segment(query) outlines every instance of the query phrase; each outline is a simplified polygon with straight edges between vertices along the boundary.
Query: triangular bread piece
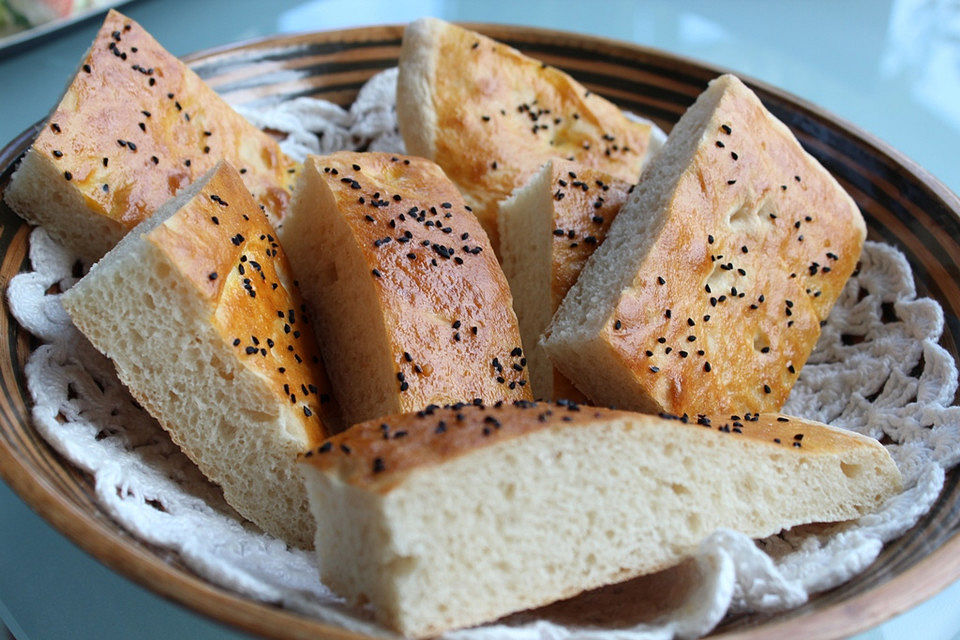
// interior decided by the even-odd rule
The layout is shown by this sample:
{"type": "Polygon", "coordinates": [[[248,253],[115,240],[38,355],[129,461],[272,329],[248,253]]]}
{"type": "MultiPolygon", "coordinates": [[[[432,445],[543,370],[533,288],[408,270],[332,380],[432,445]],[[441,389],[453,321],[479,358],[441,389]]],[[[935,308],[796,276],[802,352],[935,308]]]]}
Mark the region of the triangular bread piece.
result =
{"type": "Polygon", "coordinates": [[[483,230],[454,186],[435,163],[420,158],[377,153],[339,152],[326,157],[310,156],[305,163],[281,237],[302,284],[304,296],[315,319],[320,343],[345,418],[348,424],[386,414],[417,410],[433,403],[530,399],[526,364],[508,285],[483,230]]]}
{"type": "Polygon", "coordinates": [[[114,361],[120,379],[208,478],[222,487],[227,502],[263,529],[296,546],[310,547],[314,525],[294,463],[296,455],[330,433],[340,421],[295,282],[268,220],[255,203],[234,167],[222,162],[140,224],[61,298],[66,311],[95,347],[114,361]]]}
{"type": "Polygon", "coordinates": [[[542,342],[554,364],[596,403],[640,410],[682,413],[779,410],[819,337],[820,327],[859,260],[866,227],[857,206],[833,178],[740,80],[727,74],[713,81],[675,126],[662,150],[654,157],[609,232],[561,304],[542,342]]]}
{"type": "Polygon", "coordinates": [[[872,512],[900,489],[901,477],[888,452],[874,439],[813,422],[775,414],[688,418],[660,417],[565,404],[519,403],[515,406],[458,407],[383,418],[358,425],[320,445],[302,459],[312,511],[328,525],[318,529],[315,546],[324,583],[351,602],[370,602],[378,620],[408,637],[429,637],[450,629],[476,624],[674,565],[691,554],[717,528],[729,528],[759,539],[799,524],[845,520],[872,512]]]}
{"type": "Polygon", "coordinates": [[[499,229],[502,266],[510,284],[523,343],[527,346],[528,365],[534,396],[543,399],[585,400],[584,396],[563,375],[556,371],[538,341],[560,303],[576,280],[584,264],[603,240],[614,218],[627,198],[631,185],[600,171],[567,161],[552,160],[500,205],[499,229]]]}
{"type": "Polygon", "coordinates": [[[599,169],[630,183],[636,182],[651,146],[651,125],[628,120],[616,106],[585,88],[566,74],[490,38],[434,18],[425,18],[409,23],[404,32],[397,88],[397,116],[407,152],[436,161],[465,195],[498,251],[497,203],[527,181],[548,159],[561,158],[599,169]]]}
{"type": "Polygon", "coordinates": [[[43,226],[53,237],[91,264],[116,244],[129,230],[153,214],[163,203],[214,166],[223,157],[240,169],[244,183],[275,223],[283,217],[297,165],[281,152],[276,142],[239,115],[182,62],[168,52],[137,23],[115,10],[111,10],[62,98],[14,174],[4,196],[7,205],[30,223],[43,226]]]}

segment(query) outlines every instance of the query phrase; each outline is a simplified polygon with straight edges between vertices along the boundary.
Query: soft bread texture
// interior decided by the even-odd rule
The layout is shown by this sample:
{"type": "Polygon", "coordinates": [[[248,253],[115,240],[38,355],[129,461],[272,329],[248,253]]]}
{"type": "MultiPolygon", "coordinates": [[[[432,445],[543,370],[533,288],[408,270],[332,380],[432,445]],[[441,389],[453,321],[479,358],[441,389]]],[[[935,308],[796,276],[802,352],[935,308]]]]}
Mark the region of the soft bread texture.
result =
{"type": "Polygon", "coordinates": [[[820,327],[858,261],[866,228],[857,206],[832,177],[738,79],[727,74],[715,80],[674,127],[663,149],[656,154],[600,245],[561,304],[541,342],[560,371],[596,403],[650,412],[699,413],[779,410],[819,337],[820,327]]]}
{"type": "Polygon", "coordinates": [[[556,371],[538,341],[560,303],[577,278],[586,261],[606,236],[607,231],[626,199],[631,186],[600,171],[562,160],[552,160],[500,205],[499,222],[502,266],[510,284],[523,343],[527,348],[528,365],[534,396],[543,399],[563,398],[580,402],[586,398],[563,375],[556,371]]]}
{"type": "Polygon", "coordinates": [[[61,298],[66,311],[94,346],[114,361],[120,379],[210,480],[220,485],[229,504],[266,531],[296,546],[310,547],[314,528],[302,483],[294,467],[296,455],[321,440],[340,422],[290,268],[267,220],[250,195],[235,168],[222,162],[130,233],[61,298]]]}
{"type": "Polygon", "coordinates": [[[435,163],[419,158],[378,153],[341,152],[325,157],[310,157],[305,163],[282,234],[282,242],[302,283],[305,298],[316,321],[317,334],[346,423],[350,424],[382,415],[422,409],[426,405],[481,399],[485,401],[530,399],[526,365],[508,285],[484,232],[455,187],[435,163]]]}
{"type": "Polygon", "coordinates": [[[379,621],[408,636],[423,637],[492,619],[677,564],[718,527],[728,527],[759,539],[802,523],[840,521],[870,513],[900,489],[901,476],[886,450],[875,440],[817,423],[773,414],[691,419],[645,415],[579,406],[520,402],[517,406],[432,408],[415,415],[393,416],[356,425],[301,458],[312,509],[320,522],[315,546],[324,583],[352,602],[370,602],[379,621]]]}
{"type": "Polygon", "coordinates": [[[150,216],[180,189],[206,173],[223,157],[240,169],[245,184],[275,223],[283,217],[297,165],[282,153],[275,141],[242,118],[186,66],[157,43],[139,24],[112,9],[62,98],[14,174],[4,197],[9,206],[28,222],[43,226],[52,236],[90,263],[100,258],[131,229],[150,216]]]}
{"type": "Polygon", "coordinates": [[[566,74],[487,37],[434,18],[424,18],[410,23],[405,29],[399,65],[397,92],[397,119],[408,152],[436,161],[464,193],[498,251],[497,203],[527,181],[548,159],[563,158],[602,170],[632,184],[638,178],[650,147],[651,125],[627,119],[616,106],[589,91],[566,74]]]}

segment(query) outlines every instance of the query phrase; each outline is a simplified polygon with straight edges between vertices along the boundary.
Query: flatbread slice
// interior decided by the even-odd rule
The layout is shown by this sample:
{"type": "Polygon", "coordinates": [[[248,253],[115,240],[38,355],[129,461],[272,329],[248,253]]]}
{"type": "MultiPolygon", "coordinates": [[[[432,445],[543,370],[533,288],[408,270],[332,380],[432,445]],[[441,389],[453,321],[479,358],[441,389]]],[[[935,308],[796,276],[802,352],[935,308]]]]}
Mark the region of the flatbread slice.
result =
{"type": "Polygon", "coordinates": [[[555,366],[595,403],[652,412],[697,413],[776,411],[781,408],[820,335],[820,327],[858,262],[865,235],[865,223],[855,203],[825,168],[805,152],[788,128],[767,111],[755,94],[732,74],[716,78],[672,130],[665,146],[653,159],[600,245],[563,301],[542,341],[555,366]]]}
{"type": "Polygon", "coordinates": [[[275,225],[282,219],[298,165],[281,151],[277,143],[238,114],[184,64],[158,44],[138,23],[112,9],[61,99],[23,159],[3,196],[9,207],[30,223],[43,226],[54,238],[92,264],[115,245],[129,230],[152,215],[161,205],[225,158],[240,171],[244,183],[275,225]]]}
{"type": "Polygon", "coordinates": [[[406,26],[400,60],[397,93],[397,116],[407,152],[436,161],[461,190],[498,250],[497,203],[527,181],[546,161],[558,157],[599,169],[625,182],[635,183],[651,148],[651,125],[628,120],[616,106],[585,88],[566,74],[490,38],[434,18],[423,18],[406,26]]]}

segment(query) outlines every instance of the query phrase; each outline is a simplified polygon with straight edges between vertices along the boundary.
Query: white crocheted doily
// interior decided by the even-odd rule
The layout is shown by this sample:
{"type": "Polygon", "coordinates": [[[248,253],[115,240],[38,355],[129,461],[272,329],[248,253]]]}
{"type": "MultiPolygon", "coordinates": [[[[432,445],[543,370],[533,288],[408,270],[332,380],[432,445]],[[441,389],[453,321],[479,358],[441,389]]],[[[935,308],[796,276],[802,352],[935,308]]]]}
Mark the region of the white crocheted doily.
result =
{"type": "MultiPolygon", "coordinates": [[[[782,610],[802,604],[810,594],[837,586],[870,565],[885,542],[908,530],[931,506],[941,490],[945,471],[960,457],[960,408],[950,406],[957,386],[957,370],[951,356],[937,344],[943,329],[943,312],[935,301],[916,297],[910,266],[898,251],[884,244],[866,243],[859,272],[851,279],[825,325],[819,342],[792,393],[784,411],[884,439],[904,476],[905,491],[887,502],[879,512],[856,521],[824,527],[805,527],[758,542],[732,531],[719,530],[706,540],[695,558],[670,571],[533,612],[516,615],[494,624],[447,634],[464,640],[593,638],[607,640],[690,638],[708,633],[729,612],[782,610]],[[613,589],[613,607],[604,601],[613,589]],[[642,597],[645,589],[659,598],[642,597]]],[[[176,553],[185,564],[210,581],[254,599],[286,607],[356,631],[385,636],[393,635],[374,623],[369,612],[347,607],[319,582],[311,553],[293,550],[242,520],[117,380],[112,365],[79,334],[60,305],[57,290],[66,290],[76,282],[77,260],[38,227],[29,239],[32,270],[14,277],[8,291],[11,311],[22,325],[45,343],[33,352],[25,368],[37,431],[62,455],[94,478],[97,501],[117,522],[143,541],[176,553]]],[[[394,110],[396,69],[371,78],[350,109],[303,97],[263,111],[242,111],[257,126],[287,133],[282,148],[295,158],[347,148],[403,152],[394,110]]]]}

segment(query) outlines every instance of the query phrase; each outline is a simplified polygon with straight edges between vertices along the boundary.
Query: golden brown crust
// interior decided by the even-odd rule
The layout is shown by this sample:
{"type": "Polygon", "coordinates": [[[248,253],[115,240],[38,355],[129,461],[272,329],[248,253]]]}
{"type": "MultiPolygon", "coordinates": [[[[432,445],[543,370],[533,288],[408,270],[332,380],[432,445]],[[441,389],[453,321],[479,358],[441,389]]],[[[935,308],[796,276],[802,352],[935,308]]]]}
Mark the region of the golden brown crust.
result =
{"type": "Polygon", "coordinates": [[[343,481],[362,488],[385,493],[400,483],[407,474],[420,468],[436,465],[476,450],[544,429],[586,428],[615,421],[625,421],[667,429],[697,429],[706,437],[731,437],[769,445],[771,452],[809,456],[826,455],[858,448],[882,448],[876,441],[858,434],[833,428],[817,422],[775,413],[687,417],[664,414],[657,416],[566,403],[522,402],[490,406],[458,405],[443,408],[431,407],[417,413],[388,416],[358,424],[304,453],[301,460],[325,472],[337,474],[343,481]]]}
{"type": "Polygon", "coordinates": [[[338,214],[347,224],[374,284],[395,370],[400,410],[415,410],[432,403],[444,403],[479,397],[487,401],[529,399],[525,363],[508,285],[483,230],[461,196],[437,165],[421,158],[380,153],[339,152],[325,157],[310,157],[304,168],[323,180],[335,200],[338,214]]]}
{"type": "MultiPolygon", "coordinates": [[[[568,161],[554,160],[552,164],[552,185],[554,217],[552,244],[551,299],[553,313],[575,282],[588,259],[605,238],[609,228],[632,188],[630,183],[613,177],[604,172],[568,161]]],[[[554,370],[553,398],[585,402],[588,398],[558,371],[554,370]]]]}
{"type": "Polygon", "coordinates": [[[225,157],[242,171],[244,183],[267,212],[279,221],[286,208],[297,165],[282,153],[274,140],[247,122],[209,88],[199,77],[157,43],[138,23],[111,9],[66,93],[34,143],[34,149],[60,170],[64,180],[79,192],[89,210],[117,222],[128,230],[154,213],[158,207],[225,157]]]}
{"type": "Polygon", "coordinates": [[[668,206],[665,224],[630,286],[623,291],[601,334],[639,385],[662,410],[677,412],[777,411],[782,406],[818,338],[821,321],[825,319],[857,263],[865,235],[864,222],[855,204],[823,167],[806,154],[789,130],[770,115],[754,94],[735,78],[724,76],[725,91],[706,128],[691,165],[686,168],[668,206]]]}
{"type": "Polygon", "coordinates": [[[435,160],[466,194],[496,247],[497,203],[530,178],[548,159],[563,158],[605,171],[615,177],[631,183],[637,180],[649,145],[650,125],[629,121],[616,106],[594,94],[561,71],[545,65],[483,35],[434,19],[425,19],[409,25],[405,33],[398,85],[398,118],[408,151],[435,160]],[[419,129],[436,125],[428,136],[419,129]],[[413,103],[429,99],[430,105],[413,103]],[[420,95],[425,85],[428,95],[420,95]]]}
{"type": "Polygon", "coordinates": [[[554,215],[552,260],[552,303],[554,312],[578,277],[583,267],[596,248],[602,243],[613,220],[626,200],[628,193],[632,190],[631,183],[620,180],[604,172],[567,161],[554,161],[552,187],[554,215]]]}
{"type": "Polygon", "coordinates": [[[265,381],[278,397],[286,397],[301,419],[310,442],[318,441],[333,432],[339,423],[338,410],[330,395],[330,387],[296,283],[290,278],[290,268],[265,215],[255,203],[237,171],[226,162],[220,162],[201,191],[171,216],[144,237],[166,255],[185,280],[189,281],[209,304],[212,311],[211,322],[242,364],[265,381]]]}

